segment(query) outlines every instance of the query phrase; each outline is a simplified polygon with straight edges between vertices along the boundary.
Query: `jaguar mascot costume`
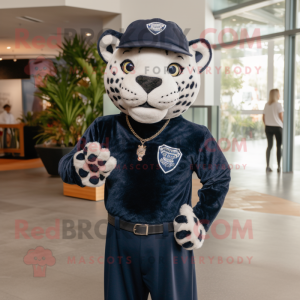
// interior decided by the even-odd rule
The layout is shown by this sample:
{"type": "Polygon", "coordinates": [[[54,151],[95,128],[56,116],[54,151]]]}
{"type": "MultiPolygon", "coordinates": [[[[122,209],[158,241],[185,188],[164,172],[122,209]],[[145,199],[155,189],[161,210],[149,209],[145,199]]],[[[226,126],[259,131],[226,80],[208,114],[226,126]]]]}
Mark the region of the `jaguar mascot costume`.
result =
{"type": "Polygon", "coordinates": [[[205,39],[196,39],[189,42],[178,25],[172,22],[156,18],[149,20],[138,20],[130,24],[124,34],[110,29],[101,34],[98,44],[98,52],[107,65],[104,80],[107,95],[119,110],[121,114],[99,117],[92,123],[73,150],[61,159],[59,166],[59,172],[64,182],[81,186],[98,187],[105,183],[105,206],[108,212],[108,222],[105,257],[104,292],[106,300],[147,300],[150,292],[152,300],[197,299],[197,290],[193,250],[202,247],[206,233],[222,206],[229,188],[230,176],[230,169],[226,160],[216,141],[206,127],[188,121],[181,116],[194,102],[200,89],[200,73],[204,71],[210,62],[212,55],[210,44],[205,39]],[[204,186],[198,191],[199,203],[191,207],[192,175],[194,171],[204,186]],[[112,259],[119,263],[111,263],[112,259]]]}

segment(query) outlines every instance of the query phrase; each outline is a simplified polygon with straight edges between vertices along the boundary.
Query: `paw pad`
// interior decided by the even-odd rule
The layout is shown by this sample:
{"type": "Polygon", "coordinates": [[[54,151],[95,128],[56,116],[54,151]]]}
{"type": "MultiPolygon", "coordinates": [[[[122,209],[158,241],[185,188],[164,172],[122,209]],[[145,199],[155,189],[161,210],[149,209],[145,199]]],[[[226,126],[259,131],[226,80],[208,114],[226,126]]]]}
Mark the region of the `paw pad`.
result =
{"type": "Polygon", "coordinates": [[[89,170],[95,173],[99,171],[99,167],[98,169],[97,165],[92,164],[88,164],[88,168],[91,169],[89,170]]]}
{"type": "Polygon", "coordinates": [[[93,154],[90,154],[88,157],[88,161],[91,162],[95,162],[97,160],[97,156],[93,154]]]}

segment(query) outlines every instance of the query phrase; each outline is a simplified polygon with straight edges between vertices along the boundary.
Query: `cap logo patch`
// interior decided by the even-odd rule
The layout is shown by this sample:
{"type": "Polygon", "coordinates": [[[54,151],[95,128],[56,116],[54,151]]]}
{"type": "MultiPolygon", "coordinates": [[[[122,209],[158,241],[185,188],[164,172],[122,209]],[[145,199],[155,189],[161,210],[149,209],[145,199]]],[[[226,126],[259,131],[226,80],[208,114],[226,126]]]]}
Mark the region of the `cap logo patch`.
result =
{"type": "Polygon", "coordinates": [[[167,25],[164,24],[159,22],[153,22],[151,23],[150,23],[146,25],[149,31],[154,35],[160,34],[161,32],[165,30],[167,25]]]}

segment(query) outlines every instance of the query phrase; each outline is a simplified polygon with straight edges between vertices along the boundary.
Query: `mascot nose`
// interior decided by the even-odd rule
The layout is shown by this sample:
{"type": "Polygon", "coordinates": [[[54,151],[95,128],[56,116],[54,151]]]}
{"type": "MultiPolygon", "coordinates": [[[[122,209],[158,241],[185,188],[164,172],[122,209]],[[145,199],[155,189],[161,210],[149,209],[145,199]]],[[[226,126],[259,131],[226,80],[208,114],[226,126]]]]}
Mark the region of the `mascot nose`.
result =
{"type": "Polygon", "coordinates": [[[155,77],[144,76],[140,75],[141,76],[136,77],[136,81],[145,91],[148,94],[153,90],[158,87],[162,84],[162,79],[155,77]]]}

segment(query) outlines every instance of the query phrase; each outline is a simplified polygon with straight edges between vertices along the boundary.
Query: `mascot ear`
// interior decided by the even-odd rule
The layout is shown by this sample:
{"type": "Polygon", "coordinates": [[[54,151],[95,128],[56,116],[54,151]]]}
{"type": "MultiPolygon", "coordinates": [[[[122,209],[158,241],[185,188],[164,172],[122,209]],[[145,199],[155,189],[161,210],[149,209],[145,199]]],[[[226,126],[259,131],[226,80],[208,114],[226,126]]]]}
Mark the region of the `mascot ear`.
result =
{"type": "Polygon", "coordinates": [[[212,52],[210,43],[205,39],[197,39],[189,42],[189,49],[191,54],[195,53],[195,59],[197,64],[201,69],[200,68],[200,73],[204,71],[206,69],[210,62],[212,57],[212,52]]]}
{"type": "Polygon", "coordinates": [[[119,44],[121,38],[123,34],[114,30],[106,30],[100,37],[98,43],[98,52],[103,61],[107,64],[108,62],[111,58],[116,48],[119,44]]]}

